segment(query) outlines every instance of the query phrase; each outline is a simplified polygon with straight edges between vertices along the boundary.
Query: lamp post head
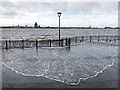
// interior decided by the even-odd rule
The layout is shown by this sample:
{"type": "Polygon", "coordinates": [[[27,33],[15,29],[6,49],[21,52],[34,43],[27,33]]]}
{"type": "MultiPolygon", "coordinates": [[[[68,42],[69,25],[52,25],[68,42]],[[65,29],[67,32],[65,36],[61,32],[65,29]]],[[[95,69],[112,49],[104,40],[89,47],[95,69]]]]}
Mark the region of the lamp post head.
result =
{"type": "Polygon", "coordinates": [[[62,13],[60,12],[57,13],[59,17],[60,17],[62,13]]]}

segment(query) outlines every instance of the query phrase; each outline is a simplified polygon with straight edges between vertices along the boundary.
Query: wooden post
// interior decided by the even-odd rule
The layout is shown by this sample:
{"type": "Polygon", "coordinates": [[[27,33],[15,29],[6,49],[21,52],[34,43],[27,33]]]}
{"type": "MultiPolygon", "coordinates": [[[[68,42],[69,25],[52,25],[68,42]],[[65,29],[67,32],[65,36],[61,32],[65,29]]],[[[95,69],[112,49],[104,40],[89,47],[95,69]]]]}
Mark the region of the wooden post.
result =
{"type": "Polygon", "coordinates": [[[84,38],[84,37],[83,35],[82,38],[82,42],[84,38]]]}
{"type": "Polygon", "coordinates": [[[98,37],[98,43],[100,39],[100,38],[99,34],[98,37]]]}
{"type": "Polygon", "coordinates": [[[23,49],[24,47],[24,40],[21,41],[22,47],[23,49]]]}
{"type": "Polygon", "coordinates": [[[106,42],[108,42],[108,34],[106,37],[106,42]]]}
{"type": "Polygon", "coordinates": [[[91,35],[90,37],[90,43],[91,41],[91,35]]]}
{"type": "Polygon", "coordinates": [[[115,37],[114,41],[116,42],[116,34],[115,37]]]}
{"type": "Polygon", "coordinates": [[[51,38],[50,40],[50,48],[51,46],[51,38]]]}
{"type": "Polygon", "coordinates": [[[76,37],[76,44],[77,42],[77,35],[76,37]]]}
{"type": "Polygon", "coordinates": [[[66,47],[68,45],[68,41],[66,36],[66,47]]]}
{"type": "Polygon", "coordinates": [[[9,39],[9,47],[11,47],[11,41],[9,39]]]}
{"type": "Polygon", "coordinates": [[[69,38],[68,43],[69,47],[71,44],[71,38],[69,38]]]}
{"type": "Polygon", "coordinates": [[[8,49],[8,43],[6,39],[6,49],[8,49]]]}
{"type": "Polygon", "coordinates": [[[36,48],[38,48],[38,40],[36,38],[36,48]]]}
{"type": "Polygon", "coordinates": [[[13,43],[12,47],[14,48],[14,40],[13,43]]]}

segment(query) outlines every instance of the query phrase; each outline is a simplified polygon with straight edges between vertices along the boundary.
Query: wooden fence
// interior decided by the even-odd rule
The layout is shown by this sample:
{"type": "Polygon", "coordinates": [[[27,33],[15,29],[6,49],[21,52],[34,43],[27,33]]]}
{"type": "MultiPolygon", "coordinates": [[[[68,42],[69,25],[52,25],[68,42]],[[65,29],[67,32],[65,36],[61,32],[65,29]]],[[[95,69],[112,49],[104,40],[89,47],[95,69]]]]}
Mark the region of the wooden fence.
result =
{"type": "Polygon", "coordinates": [[[62,38],[60,41],[58,40],[53,39],[55,40],[48,39],[50,40],[36,40],[38,39],[34,40],[2,40],[2,49],[18,48],[28,48],[37,47],[35,48],[42,47],[59,47],[59,43],[60,43],[60,47],[69,46],[70,46],[77,43],[84,42],[90,42],[95,41],[99,42],[101,41],[110,42],[114,42],[112,41],[117,42],[115,41],[120,40],[120,36],[108,36],[103,35],[101,36],[78,36],[70,38],[62,38]]]}

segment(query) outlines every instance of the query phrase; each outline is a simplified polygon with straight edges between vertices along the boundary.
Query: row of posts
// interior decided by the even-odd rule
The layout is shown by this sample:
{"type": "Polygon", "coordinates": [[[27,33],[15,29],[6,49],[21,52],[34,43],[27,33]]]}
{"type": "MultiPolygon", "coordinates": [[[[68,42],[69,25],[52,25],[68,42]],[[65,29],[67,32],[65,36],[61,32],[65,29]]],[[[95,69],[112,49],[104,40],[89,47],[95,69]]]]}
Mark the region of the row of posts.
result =
{"type": "MultiPolygon", "coordinates": [[[[6,40],[5,42],[5,46],[7,50],[10,46],[11,48],[11,41],[10,40],[6,40]]],[[[70,46],[71,42],[71,38],[66,38],[65,41],[66,39],[66,44],[64,45],[69,46],[70,46]]],[[[21,41],[21,46],[19,46],[23,49],[25,47],[24,42],[26,41],[22,40],[21,41]]],[[[36,38],[35,44],[36,48],[40,47],[38,45],[39,42],[36,38]]],[[[62,42],[65,40],[61,39],[60,41],[60,45],[62,48],[64,43],[62,42]]],[[[47,46],[52,47],[52,40],[50,39],[49,41],[49,45],[47,46]]],[[[14,42],[13,45],[14,47],[14,42]]],[[[44,47],[44,46],[43,45],[43,47],[44,47]]]]}
{"type": "MultiPolygon", "coordinates": [[[[71,42],[71,38],[66,38],[65,42],[66,40],[66,45],[65,43],[66,46],[70,46],[71,42]]],[[[62,48],[64,43],[62,42],[65,40],[61,39],[60,42],[59,46],[60,45],[62,48]]],[[[53,46],[52,45],[52,40],[50,38],[49,43],[49,47],[53,46]]],[[[38,48],[38,40],[36,38],[36,48],[38,48]]]]}
{"type": "MultiPolygon", "coordinates": [[[[70,46],[71,44],[71,38],[65,38],[65,46],[70,46]]],[[[8,42],[7,39],[5,43],[6,46],[5,46],[7,50],[11,45],[11,41],[9,40],[8,42]],[[8,46],[8,44],[9,44],[9,45],[8,46]]],[[[60,41],[60,46],[63,47],[63,46],[64,42],[63,44],[64,40],[62,38],[60,41]]],[[[22,40],[21,41],[21,48],[24,48],[24,42],[26,41],[22,40]]],[[[36,48],[40,47],[38,45],[39,41],[36,39],[35,43],[36,42],[35,46],[36,44],[36,48]]],[[[52,45],[52,40],[50,38],[49,43],[49,45],[47,46],[51,47],[52,45]]],[[[84,36],[82,36],[81,40],[78,42],[83,42],[84,40],[84,36]]],[[[109,40],[108,36],[106,36],[106,42],[110,41],[111,42],[111,40],[109,40]]],[[[78,37],[75,37],[75,41],[77,44],[78,41],[78,37]]],[[[90,43],[92,40],[92,36],[90,36],[90,43]]],[[[98,36],[98,43],[100,40],[100,36],[98,36]]],[[[116,35],[114,40],[116,43],[116,40],[117,36],[116,35]]],[[[14,43],[13,44],[14,46],[14,43]]]]}
{"type": "MultiPolygon", "coordinates": [[[[11,41],[9,40],[8,42],[6,39],[5,44],[7,46],[5,46],[7,50],[10,46],[11,48],[11,41]]],[[[22,43],[21,48],[24,48],[24,40],[21,40],[21,45],[22,43]]],[[[14,47],[14,42],[13,45],[14,47]]]]}
{"type": "MultiPolygon", "coordinates": [[[[110,41],[111,42],[113,40],[109,40],[108,36],[109,37],[107,34],[106,38],[106,42],[110,41]]],[[[78,41],[78,37],[76,35],[75,40],[76,44],[78,41]]],[[[84,36],[83,35],[80,41],[81,42],[85,41],[84,40],[84,36]]],[[[88,37],[91,39],[89,39],[91,43],[92,40],[92,36],[88,37]]],[[[116,43],[117,37],[117,36],[115,36],[114,40],[116,43]]],[[[98,36],[98,43],[100,40],[100,36],[98,36]]]]}

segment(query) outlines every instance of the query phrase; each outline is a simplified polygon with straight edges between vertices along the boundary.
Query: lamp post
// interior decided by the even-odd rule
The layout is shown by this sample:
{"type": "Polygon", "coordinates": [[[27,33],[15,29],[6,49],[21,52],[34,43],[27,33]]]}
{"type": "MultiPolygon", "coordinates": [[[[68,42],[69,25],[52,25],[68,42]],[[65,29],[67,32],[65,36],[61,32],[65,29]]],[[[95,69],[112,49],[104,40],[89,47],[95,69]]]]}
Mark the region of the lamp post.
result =
{"type": "Polygon", "coordinates": [[[58,14],[59,20],[59,47],[60,45],[60,17],[62,13],[60,12],[56,13],[58,14]]]}

